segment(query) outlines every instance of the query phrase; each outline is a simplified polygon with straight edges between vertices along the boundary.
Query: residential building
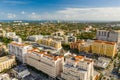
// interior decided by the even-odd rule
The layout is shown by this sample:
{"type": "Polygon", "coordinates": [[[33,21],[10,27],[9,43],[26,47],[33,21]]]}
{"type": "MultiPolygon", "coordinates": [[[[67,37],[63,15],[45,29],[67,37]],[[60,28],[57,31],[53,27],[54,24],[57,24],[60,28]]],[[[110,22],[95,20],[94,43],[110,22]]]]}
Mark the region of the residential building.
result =
{"type": "Polygon", "coordinates": [[[55,32],[50,35],[54,36],[63,36],[64,35],[64,31],[60,31],[62,30],[55,32]]]}
{"type": "Polygon", "coordinates": [[[19,36],[15,36],[11,39],[13,39],[13,41],[20,42],[22,42],[22,38],[19,37],[19,36]]]}
{"type": "Polygon", "coordinates": [[[119,44],[120,40],[120,30],[97,30],[96,39],[101,40],[109,41],[114,42],[118,42],[119,44]]]}
{"type": "Polygon", "coordinates": [[[115,42],[111,42],[98,40],[94,40],[94,42],[92,44],[92,53],[97,53],[95,54],[107,56],[112,58],[116,55],[117,51],[117,46],[115,42]]]}
{"type": "Polygon", "coordinates": [[[60,41],[62,44],[64,42],[64,38],[61,36],[53,36],[51,37],[53,40],[60,41]]]}
{"type": "Polygon", "coordinates": [[[73,49],[75,49],[80,50],[80,46],[81,46],[86,43],[85,42],[84,40],[79,40],[75,42],[71,42],[70,44],[70,48],[73,49]]]}
{"type": "Polygon", "coordinates": [[[77,38],[78,37],[72,36],[64,36],[64,41],[65,43],[76,42],[77,38]]]}
{"type": "Polygon", "coordinates": [[[27,55],[26,53],[26,63],[31,66],[45,73],[51,77],[54,78],[58,76],[58,74],[59,76],[62,70],[63,60],[64,60],[63,56],[58,56],[50,54],[44,51],[40,51],[39,49],[31,49],[33,50],[29,50],[28,53],[27,55]]]}
{"type": "Polygon", "coordinates": [[[0,37],[4,37],[6,33],[6,31],[1,28],[0,29],[0,37]]]}
{"type": "Polygon", "coordinates": [[[28,50],[32,48],[32,46],[27,44],[16,42],[10,42],[12,43],[8,44],[9,54],[12,54],[16,56],[17,60],[18,60],[23,63],[25,63],[25,54],[26,54],[28,50]]]}
{"type": "Polygon", "coordinates": [[[7,32],[5,35],[5,37],[10,38],[14,38],[12,37],[16,36],[16,33],[14,32],[7,32]]]}
{"type": "Polygon", "coordinates": [[[0,72],[1,72],[6,69],[10,69],[11,67],[15,65],[15,56],[11,55],[7,55],[9,56],[0,57],[0,72]]]}
{"type": "Polygon", "coordinates": [[[56,41],[52,39],[48,38],[46,39],[39,39],[38,41],[39,45],[40,45],[48,47],[59,50],[60,49],[62,48],[61,43],[60,41],[56,41]]]}
{"type": "Polygon", "coordinates": [[[26,66],[24,65],[20,65],[18,66],[13,69],[12,68],[12,72],[16,78],[21,79],[25,78],[26,76],[30,75],[30,73],[26,66]]]}
{"type": "Polygon", "coordinates": [[[70,48],[74,50],[83,51],[87,53],[92,51],[91,50],[92,41],[88,41],[81,40],[74,42],[70,43],[70,48]]]}
{"type": "Polygon", "coordinates": [[[12,80],[9,75],[10,74],[4,73],[6,74],[0,74],[0,80],[12,80]]]}
{"type": "Polygon", "coordinates": [[[93,60],[91,59],[86,58],[82,56],[74,56],[72,55],[71,57],[67,58],[63,66],[63,72],[61,73],[61,77],[66,80],[94,80],[95,77],[94,76],[93,60]]]}
{"type": "Polygon", "coordinates": [[[87,26],[89,27],[85,27],[83,31],[82,29],[82,32],[92,32],[90,31],[94,28],[91,26],[87,26]]]}
{"type": "Polygon", "coordinates": [[[99,68],[103,69],[107,68],[111,60],[111,59],[103,57],[99,57],[98,59],[94,61],[94,66],[99,68]]]}
{"type": "Polygon", "coordinates": [[[31,35],[33,36],[28,36],[28,40],[32,41],[36,41],[43,38],[43,35],[31,35]]]}

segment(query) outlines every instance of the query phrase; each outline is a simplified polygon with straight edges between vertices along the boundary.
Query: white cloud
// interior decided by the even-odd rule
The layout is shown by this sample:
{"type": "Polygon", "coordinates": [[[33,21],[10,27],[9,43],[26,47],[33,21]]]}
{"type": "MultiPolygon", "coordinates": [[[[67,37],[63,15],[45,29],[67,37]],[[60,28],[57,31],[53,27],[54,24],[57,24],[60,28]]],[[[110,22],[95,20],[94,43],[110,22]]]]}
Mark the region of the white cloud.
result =
{"type": "Polygon", "coordinates": [[[6,15],[7,17],[5,18],[11,19],[23,19],[38,20],[47,19],[52,20],[50,19],[54,20],[52,19],[59,20],[57,19],[62,20],[100,20],[115,21],[120,21],[120,7],[105,7],[103,8],[66,8],[62,10],[58,10],[51,13],[45,13],[41,14],[36,12],[32,12],[30,13],[22,11],[21,14],[14,14],[8,13],[10,14],[4,14],[4,16],[6,15]],[[22,15],[23,14],[25,15],[22,15]],[[17,18],[16,17],[17,15],[17,18]]]}
{"type": "Polygon", "coordinates": [[[65,19],[76,20],[120,20],[120,14],[119,16],[120,12],[120,7],[112,7],[114,8],[110,7],[106,7],[108,8],[67,8],[63,10],[58,10],[57,12],[58,14],[62,14],[62,15],[65,19]]]}
{"type": "Polygon", "coordinates": [[[7,15],[8,19],[12,19],[16,18],[16,15],[11,13],[8,13],[7,15]]]}
{"type": "Polygon", "coordinates": [[[35,14],[37,13],[33,12],[32,13],[28,15],[28,19],[35,20],[40,20],[41,17],[40,14],[35,14]]]}
{"type": "Polygon", "coordinates": [[[21,14],[25,14],[27,12],[23,11],[22,10],[21,14]]]}

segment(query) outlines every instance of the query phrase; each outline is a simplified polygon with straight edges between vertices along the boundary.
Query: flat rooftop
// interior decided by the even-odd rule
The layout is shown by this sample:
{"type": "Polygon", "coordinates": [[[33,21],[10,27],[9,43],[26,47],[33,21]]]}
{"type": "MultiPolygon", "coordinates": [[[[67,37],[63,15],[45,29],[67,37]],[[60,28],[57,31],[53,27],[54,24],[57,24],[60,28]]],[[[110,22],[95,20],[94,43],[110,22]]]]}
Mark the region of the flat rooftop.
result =
{"type": "Polygon", "coordinates": [[[10,60],[12,58],[9,56],[5,56],[0,58],[0,63],[6,61],[10,60]]]}

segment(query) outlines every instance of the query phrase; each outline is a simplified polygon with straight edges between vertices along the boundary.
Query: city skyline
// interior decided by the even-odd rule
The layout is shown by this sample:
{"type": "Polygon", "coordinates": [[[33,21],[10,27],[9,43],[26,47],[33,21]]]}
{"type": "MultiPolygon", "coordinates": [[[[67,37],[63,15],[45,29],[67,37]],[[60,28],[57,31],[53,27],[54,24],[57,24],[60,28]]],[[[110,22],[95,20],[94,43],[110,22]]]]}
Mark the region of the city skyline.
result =
{"type": "Polygon", "coordinates": [[[72,1],[68,0],[35,0],[1,0],[0,3],[0,20],[72,20],[95,21],[95,20],[100,21],[120,21],[119,16],[120,18],[120,1],[118,0],[99,0],[101,1],[93,0],[92,1],[86,0],[76,0],[72,1]]]}

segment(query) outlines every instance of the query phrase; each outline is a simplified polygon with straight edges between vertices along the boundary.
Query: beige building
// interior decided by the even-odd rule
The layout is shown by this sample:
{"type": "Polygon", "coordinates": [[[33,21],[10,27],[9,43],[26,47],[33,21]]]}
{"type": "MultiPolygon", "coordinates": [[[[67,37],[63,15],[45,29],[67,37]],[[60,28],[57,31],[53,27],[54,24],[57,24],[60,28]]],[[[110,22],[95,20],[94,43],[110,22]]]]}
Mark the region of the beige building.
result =
{"type": "Polygon", "coordinates": [[[120,30],[97,30],[96,39],[101,40],[109,41],[116,42],[120,42],[120,30]]]}
{"type": "Polygon", "coordinates": [[[61,77],[66,80],[94,80],[94,75],[93,60],[91,59],[89,59],[82,56],[74,56],[72,55],[71,57],[67,58],[64,65],[63,66],[63,73],[61,73],[61,77]]]}
{"type": "Polygon", "coordinates": [[[32,48],[32,46],[27,44],[16,42],[10,42],[12,43],[8,44],[9,54],[11,54],[15,55],[18,60],[23,63],[25,63],[25,54],[26,54],[28,50],[32,48]]]}
{"type": "Polygon", "coordinates": [[[50,38],[48,39],[49,38],[45,39],[41,39],[37,41],[40,45],[47,47],[48,47],[59,50],[60,49],[62,48],[61,43],[60,41],[57,41],[50,38]]]}
{"type": "Polygon", "coordinates": [[[26,63],[31,66],[49,75],[49,76],[54,78],[58,76],[58,74],[59,76],[62,70],[63,60],[64,60],[63,56],[56,56],[49,54],[46,52],[41,51],[37,49],[31,49],[33,50],[29,50],[28,53],[27,55],[26,53],[26,63]]]}
{"type": "Polygon", "coordinates": [[[95,53],[101,55],[107,56],[113,58],[117,53],[117,46],[115,42],[111,42],[98,40],[94,40],[93,44],[92,45],[92,53],[95,53]]]}
{"type": "Polygon", "coordinates": [[[15,66],[15,56],[10,55],[8,56],[0,57],[0,72],[4,71],[3,70],[11,68],[14,64],[15,66]]]}
{"type": "Polygon", "coordinates": [[[0,37],[4,37],[6,33],[6,31],[1,28],[0,29],[0,37]]]}
{"type": "Polygon", "coordinates": [[[55,32],[50,35],[54,36],[63,36],[64,35],[64,31],[60,31],[62,30],[55,32]]]}

